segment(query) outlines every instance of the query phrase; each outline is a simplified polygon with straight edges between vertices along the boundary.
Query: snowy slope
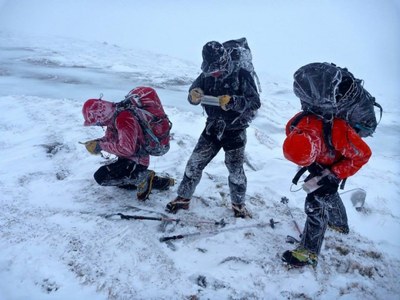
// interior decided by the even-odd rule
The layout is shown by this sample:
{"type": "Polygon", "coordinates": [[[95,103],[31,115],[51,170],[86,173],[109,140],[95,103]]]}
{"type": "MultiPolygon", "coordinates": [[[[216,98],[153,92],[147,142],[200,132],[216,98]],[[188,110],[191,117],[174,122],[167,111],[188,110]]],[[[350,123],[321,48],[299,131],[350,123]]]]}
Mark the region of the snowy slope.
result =
{"type": "Polygon", "coordinates": [[[179,225],[154,221],[117,220],[105,216],[116,213],[161,217],[167,202],[175,197],[177,185],[169,191],[153,193],[148,201],[141,203],[136,200],[135,193],[110,187],[99,187],[91,176],[106,159],[89,155],[79,142],[102,136],[102,129],[82,127],[81,105],[87,99],[104,93],[104,100],[119,101],[132,88],[139,85],[148,85],[156,88],[173,123],[173,139],[170,152],[162,158],[153,158],[150,167],[158,172],[166,172],[180,181],[187,160],[206,121],[200,107],[191,106],[186,102],[187,88],[199,72],[198,65],[155,53],[122,48],[113,45],[68,39],[48,40],[32,39],[1,33],[0,38],[0,152],[1,156],[0,185],[2,211],[0,215],[0,299],[287,299],[398,299],[400,267],[398,256],[400,245],[399,165],[398,134],[400,127],[395,97],[382,97],[385,114],[374,138],[368,140],[374,154],[369,164],[347,182],[346,190],[363,187],[368,193],[364,209],[360,213],[351,206],[350,193],[342,195],[349,215],[351,234],[345,237],[328,231],[317,269],[288,270],[280,261],[281,252],[294,246],[284,242],[286,235],[298,235],[285,205],[280,202],[281,196],[287,196],[294,217],[302,228],[305,218],[303,211],[304,192],[290,193],[290,181],[297,168],[283,159],[281,151],[284,124],[300,107],[291,90],[290,81],[280,81],[267,74],[262,74],[262,107],[248,131],[247,163],[248,191],[247,204],[255,216],[252,220],[237,220],[232,217],[227,182],[227,173],[221,153],[210,163],[196,191],[190,211],[173,216],[181,219],[179,225]],[[203,233],[170,243],[159,243],[159,237],[196,232],[203,233]],[[211,223],[222,219],[228,223],[222,230],[211,223]],[[273,229],[268,224],[271,218],[279,222],[273,229]],[[210,234],[217,229],[223,232],[210,234]]]}

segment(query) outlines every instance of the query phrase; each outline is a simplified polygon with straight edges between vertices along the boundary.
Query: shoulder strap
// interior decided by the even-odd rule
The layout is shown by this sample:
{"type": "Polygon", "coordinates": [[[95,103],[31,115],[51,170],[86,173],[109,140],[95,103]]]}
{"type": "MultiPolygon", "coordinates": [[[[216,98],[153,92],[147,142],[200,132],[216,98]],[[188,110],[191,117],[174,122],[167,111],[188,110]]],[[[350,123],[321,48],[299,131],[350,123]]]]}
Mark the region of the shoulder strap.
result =
{"type": "Polygon", "coordinates": [[[378,107],[380,110],[380,118],[378,122],[378,124],[379,124],[382,118],[383,113],[383,109],[381,105],[375,101],[375,97],[374,99],[374,106],[378,107]]]}
{"type": "Polygon", "coordinates": [[[306,111],[302,111],[300,114],[293,119],[289,127],[290,132],[293,131],[293,130],[305,116],[312,114],[306,111]]]}
{"type": "Polygon", "coordinates": [[[332,143],[332,129],[333,121],[331,120],[322,119],[323,125],[323,138],[326,145],[330,152],[332,152],[334,151],[334,147],[332,143]]]}
{"type": "Polygon", "coordinates": [[[292,183],[296,185],[297,185],[298,182],[301,176],[307,171],[307,167],[303,167],[299,169],[298,172],[297,172],[292,180],[292,183]]]}

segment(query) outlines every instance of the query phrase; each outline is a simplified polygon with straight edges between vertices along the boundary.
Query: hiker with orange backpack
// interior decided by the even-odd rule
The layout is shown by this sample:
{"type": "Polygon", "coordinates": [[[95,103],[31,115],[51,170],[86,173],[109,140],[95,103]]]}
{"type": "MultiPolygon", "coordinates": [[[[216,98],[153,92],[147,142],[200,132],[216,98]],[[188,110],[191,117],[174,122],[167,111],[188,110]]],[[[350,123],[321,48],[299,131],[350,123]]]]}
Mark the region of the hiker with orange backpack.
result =
{"type": "Polygon", "coordinates": [[[327,227],[340,233],[349,234],[349,227],[345,208],[338,192],[340,181],[343,186],[345,180],[359,171],[368,161],[371,155],[371,151],[368,145],[363,141],[361,137],[371,136],[376,129],[377,123],[373,106],[378,106],[382,112],[382,108],[364,88],[361,80],[355,78],[348,70],[329,63],[314,63],[301,67],[294,75],[294,92],[300,99],[303,111],[297,114],[286,124],[286,138],[283,144],[283,153],[286,159],[301,167],[292,182],[296,185],[301,175],[308,171],[309,175],[304,180],[303,188],[307,193],[305,201],[305,212],[307,217],[300,243],[296,249],[285,251],[282,256],[282,260],[291,266],[300,267],[307,265],[316,266],[327,227]]]}
{"type": "Polygon", "coordinates": [[[115,186],[126,189],[137,189],[137,199],[143,201],[148,198],[152,188],[163,190],[174,184],[174,180],[167,176],[157,176],[153,170],[148,169],[150,160],[151,148],[155,151],[157,155],[163,155],[169,148],[169,136],[170,124],[162,108],[161,103],[155,90],[149,87],[139,87],[132,90],[123,102],[117,103],[107,101],[100,99],[90,99],[85,102],[82,109],[84,120],[84,126],[106,126],[105,137],[85,142],[85,146],[89,153],[97,155],[104,151],[117,156],[117,161],[101,167],[94,174],[94,178],[98,184],[105,186],[115,186]],[[142,116],[160,119],[153,115],[158,113],[165,116],[157,125],[161,127],[158,132],[164,132],[160,142],[155,144],[156,137],[152,137],[146,132],[152,129],[148,125],[151,121],[146,121],[142,116]],[[150,105],[154,110],[146,109],[150,105]]]}

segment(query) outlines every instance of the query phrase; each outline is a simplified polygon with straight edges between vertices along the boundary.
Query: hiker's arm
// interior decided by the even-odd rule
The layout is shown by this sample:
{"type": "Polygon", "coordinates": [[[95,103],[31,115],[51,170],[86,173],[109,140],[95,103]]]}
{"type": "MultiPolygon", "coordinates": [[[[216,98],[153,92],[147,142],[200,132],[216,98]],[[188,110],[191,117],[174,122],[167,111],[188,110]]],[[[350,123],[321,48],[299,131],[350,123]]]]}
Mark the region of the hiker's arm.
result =
{"type": "Polygon", "coordinates": [[[115,121],[115,125],[117,132],[113,136],[113,138],[103,139],[100,143],[101,148],[105,151],[112,154],[123,157],[130,157],[136,154],[139,148],[139,144],[142,139],[143,141],[143,134],[139,124],[129,111],[122,111],[118,116],[115,121]]]}
{"type": "Polygon", "coordinates": [[[188,99],[189,103],[193,105],[197,105],[200,104],[201,101],[197,101],[197,99],[192,99],[192,95],[191,94],[192,90],[199,89],[203,90],[203,78],[202,74],[198,76],[195,81],[194,81],[189,89],[188,99]]]}
{"type": "Polygon", "coordinates": [[[338,177],[342,179],[346,178],[355,174],[361,167],[367,163],[372,153],[369,147],[345,121],[341,120],[335,120],[332,131],[332,141],[334,148],[342,154],[343,158],[336,163],[331,167],[331,171],[338,177]]]}
{"type": "Polygon", "coordinates": [[[242,95],[232,95],[231,99],[227,106],[227,108],[234,111],[241,112],[245,111],[246,109],[255,110],[259,109],[261,105],[260,99],[255,82],[250,73],[246,71],[241,70],[240,78],[242,95]]]}

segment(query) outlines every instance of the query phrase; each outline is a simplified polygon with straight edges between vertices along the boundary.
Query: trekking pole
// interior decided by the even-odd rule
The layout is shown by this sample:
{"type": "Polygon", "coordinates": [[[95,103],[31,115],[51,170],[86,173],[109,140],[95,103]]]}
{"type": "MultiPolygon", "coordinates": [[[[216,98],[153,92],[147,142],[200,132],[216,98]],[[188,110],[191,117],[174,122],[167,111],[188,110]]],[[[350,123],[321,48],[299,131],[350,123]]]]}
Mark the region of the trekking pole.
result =
{"type": "MultiPolygon", "coordinates": [[[[164,222],[176,222],[177,224],[180,222],[189,222],[186,220],[179,219],[164,217],[151,217],[139,215],[128,215],[120,213],[115,214],[107,215],[106,218],[111,218],[117,215],[120,219],[125,220],[150,220],[164,222]]],[[[210,224],[223,227],[226,225],[226,224],[223,218],[219,221],[193,221],[193,223],[195,223],[202,224],[200,223],[210,224]]]]}
{"type": "Polygon", "coordinates": [[[299,234],[300,237],[302,234],[302,232],[298,224],[294,218],[288,205],[289,199],[285,196],[281,198],[281,203],[285,204],[290,215],[297,230],[299,234]]]}
{"type": "Polygon", "coordinates": [[[165,222],[174,222],[179,223],[180,221],[180,219],[169,218],[161,217],[151,217],[139,215],[127,215],[120,213],[116,213],[118,214],[114,214],[106,216],[107,218],[111,218],[114,216],[118,216],[120,219],[125,220],[149,220],[165,222]]]}
{"type": "Polygon", "coordinates": [[[159,238],[160,242],[165,242],[173,240],[181,239],[189,237],[207,235],[215,235],[223,232],[232,231],[250,228],[259,227],[265,227],[269,225],[273,229],[275,224],[279,223],[280,222],[276,222],[272,219],[267,223],[262,223],[256,224],[237,227],[215,230],[207,231],[205,232],[201,231],[185,234],[176,235],[163,237],[159,238]]]}

